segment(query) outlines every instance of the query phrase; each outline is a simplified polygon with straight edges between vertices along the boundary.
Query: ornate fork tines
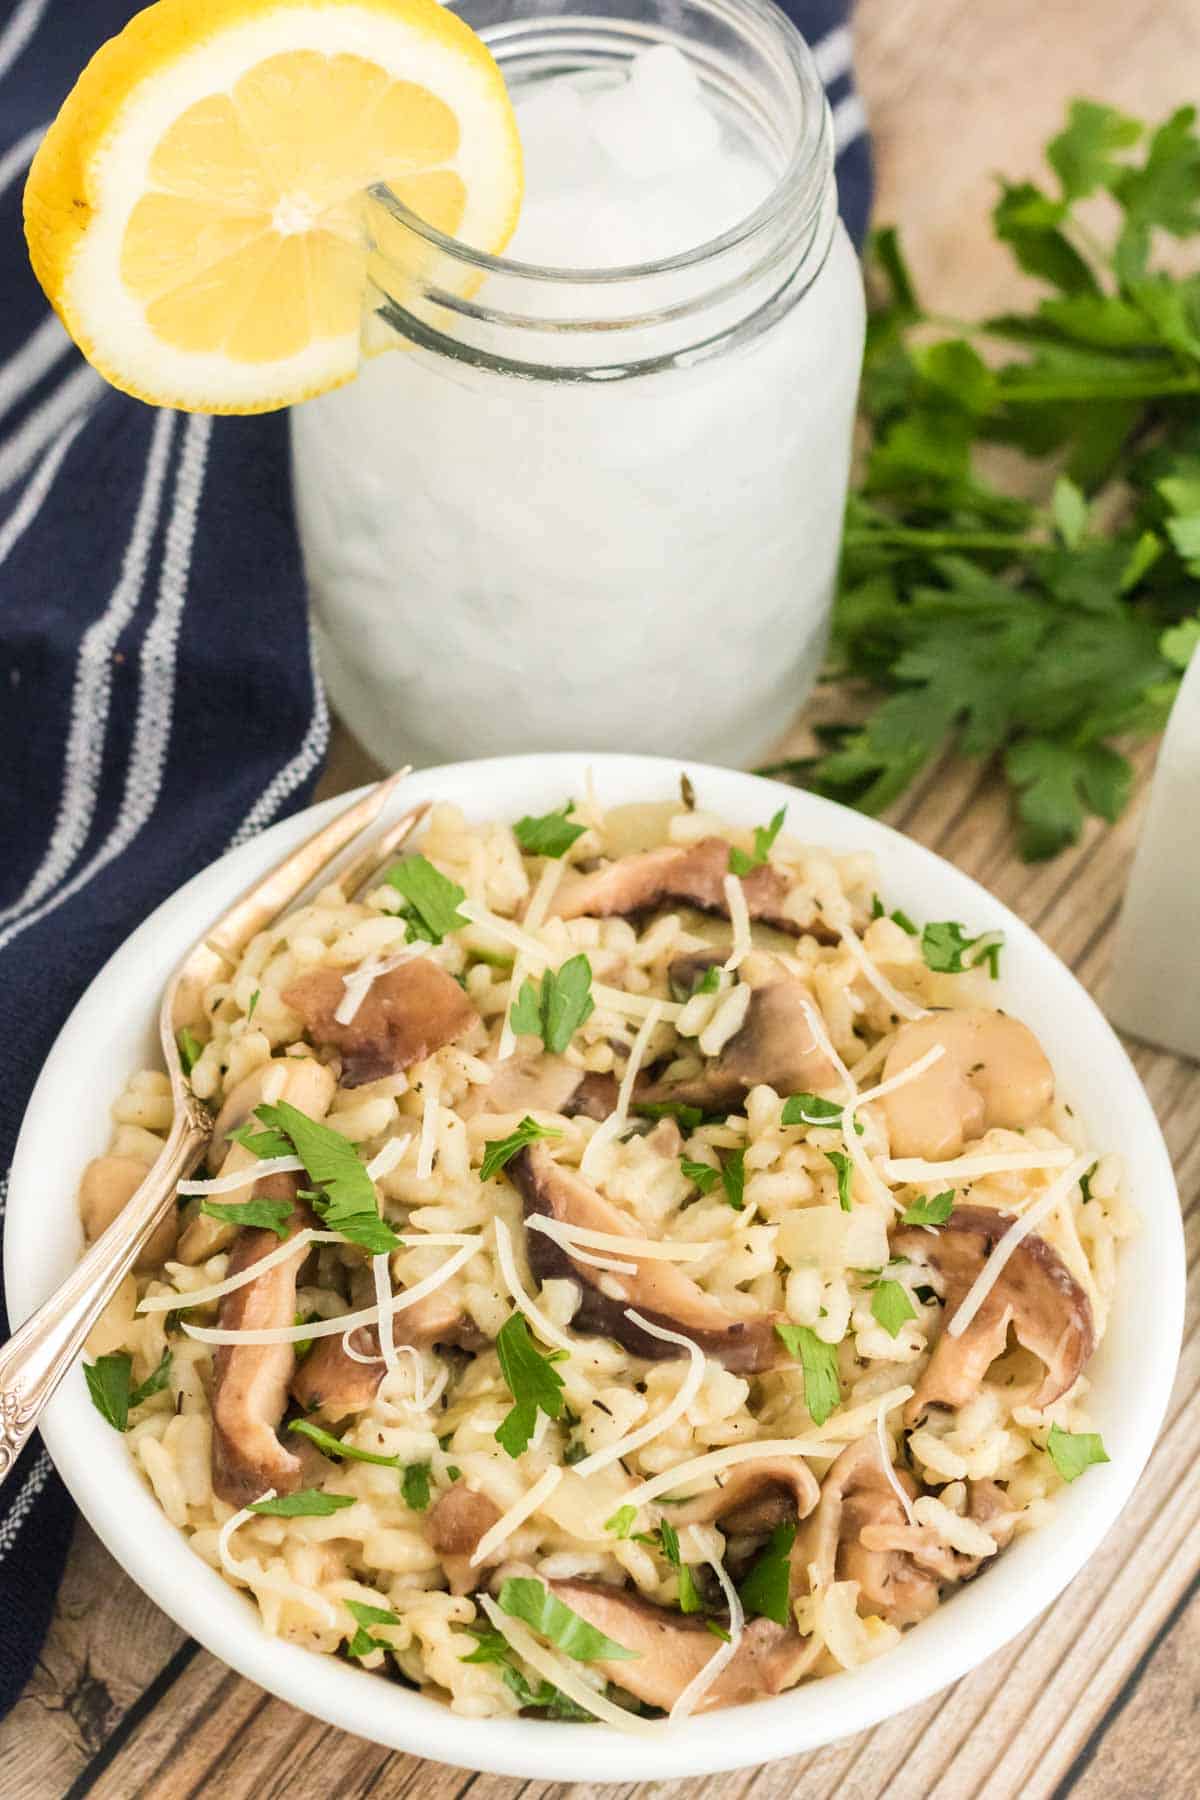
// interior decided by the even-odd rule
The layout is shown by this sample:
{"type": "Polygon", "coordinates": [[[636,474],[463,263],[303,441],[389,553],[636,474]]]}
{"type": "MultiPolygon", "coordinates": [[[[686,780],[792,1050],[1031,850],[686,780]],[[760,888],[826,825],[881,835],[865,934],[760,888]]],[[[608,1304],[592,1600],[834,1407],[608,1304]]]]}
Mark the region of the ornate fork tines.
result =
{"type": "MultiPolygon", "coordinates": [[[[53,1392],[84,1347],[85,1341],[149,1236],[175,1200],[177,1185],[199,1162],[211,1140],[214,1119],[183,1073],[178,1043],[178,1031],[205,1023],[203,996],[210,983],[227,975],[253,937],[289,910],[306,888],[375,821],[409,770],[387,778],[294,851],[236,901],[185,957],[167,985],[160,1011],[160,1034],[174,1102],[173,1124],[162,1150],[128,1204],[51,1297],[15,1332],[0,1352],[0,1482],[7,1476],[53,1392]]],[[[351,860],[338,880],[354,879],[351,896],[414,830],[429,809],[417,805],[351,860]]]]}

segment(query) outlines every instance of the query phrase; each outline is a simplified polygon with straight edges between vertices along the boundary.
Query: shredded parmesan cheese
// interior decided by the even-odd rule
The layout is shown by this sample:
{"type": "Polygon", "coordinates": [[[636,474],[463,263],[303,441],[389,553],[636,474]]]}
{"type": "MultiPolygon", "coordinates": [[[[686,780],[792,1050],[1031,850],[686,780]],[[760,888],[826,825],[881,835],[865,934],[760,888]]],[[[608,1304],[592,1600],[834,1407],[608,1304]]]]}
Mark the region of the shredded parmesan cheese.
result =
{"type": "Polygon", "coordinates": [[[844,1085],[848,1097],[853,1098],[858,1090],[854,1077],[834,1048],[820,1010],[814,1002],[805,997],[801,999],[801,1008],[808,1024],[815,1044],[834,1068],[844,1085]]]}
{"type": "Polygon", "coordinates": [[[651,1336],[685,1349],[690,1359],[690,1366],[675,1395],[661,1413],[616,1442],[602,1448],[574,1465],[576,1474],[584,1478],[632,1453],[668,1430],[684,1415],[692,1404],[703,1382],[706,1365],[704,1354],[692,1339],[654,1324],[632,1309],[626,1308],[624,1316],[651,1336]]]}
{"type": "Polygon", "coordinates": [[[936,1044],[922,1056],[896,1075],[858,1094],[854,1106],[858,1107],[885,1096],[917,1079],[945,1055],[945,1045],[936,1044]]]}
{"type": "Polygon", "coordinates": [[[889,1179],[899,1183],[914,1183],[973,1180],[997,1173],[1064,1167],[1072,1160],[1073,1152],[1067,1145],[1026,1151],[970,1155],[942,1162],[928,1161],[919,1158],[885,1159],[883,1166],[889,1179]]]}
{"type": "Polygon", "coordinates": [[[671,1023],[676,1023],[681,1017],[684,1009],[682,1004],[656,998],[642,994],[635,994],[600,983],[593,982],[591,991],[598,1008],[606,1008],[634,1019],[643,1019],[657,1008],[657,1016],[671,1023]]]}
{"type": "Polygon", "coordinates": [[[738,1651],[743,1633],[745,1618],[743,1605],[720,1559],[710,1555],[707,1560],[717,1576],[729,1609],[729,1641],[718,1641],[714,1653],[681,1692],[670,1711],[669,1721],[672,1726],[688,1717],[738,1651]]]}
{"type": "Polygon", "coordinates": [[[733,943],[731,953],[722,967],[729,973],[736,970],[752,949],[751,922],[747,903],[741,881],[733,873],[727,873],[724,878],[723,885],[733,931],[733,943]]]}
{"type": "Polygon", "coordinates": [[[412,1138],[412,1133],[404,1133],[388,1140],[376,1155],[366,1166],[366,1173],[373,1182],[378,1181],[391,1172],[401,1161],[412,1138]]]}
{"type": "MultiPolygon", "coordinates": [[[[889,1406],[889,1396],[885,1394],[879,1401],[876,1419],[876,1427],[881,1465],[886,1478],[900,1502],[910,1526],[917,1523],[910,1498],[898,1477],[894,1467],[886,1429],[886,1414],[899,1402],[892,1400],[889,1406]]],[[[902,1390],[905,1398],[911,1396],[912,1388],[902,1390]]]]}
{"type": "Polygon", "coordinates": [[[379,1312],[378,1330],[380,1354],[389,1374],[398,1374],[399,1366],[395,1345],[393,1316],[390,1310],[392,1287],[390,1268],[390,1253],[385,1252],[372,1257],[371,1261],[376,1301],[379,1312]]]}
{"type": "Polygon", "coordinates": [[[687,1262],[700,1260],[718,1246],[711,1242],[674,1243],[594,1230],[535,1213],[527,1221],[527,1228],[540,1231],[574,1254],[580,1245],[603,1251],[626,1252],[641,1259],[687,1262]]]}
{"type": "Polygon", "coordinates": [[[885,1412],[889,1412],[912,1396],[913,1388],[909,1385],[902,1385],[886,1391],[879,1399],[866,1402],[851,1409],[846,1409],[826,1420],[824,1424],[814,1428],[813,1436],[818,1440],[827,1435],[852,1440],[862,1435],[871,1428],[881,1403],[885,1412]]]}
{"type": "Polygon", "coordinates": [[[860,1093],[854,1093],[842,1111],[841,1126],[844,1143],[858,1173],[862,1175],[870,1191],[887,1205],[902,1211],[901,1206],[879,1174],[859,1139],[855,1126],[855,1115],[859,1108],[917,1079],[945,1054],[944,1046],[936,1045],[898,1075],[860,1093]]]}
{"type": "Polygon", "coordinates": [[[1012,1224],[996,1244],[946,1328],[950,1337],[959,1337],[966,1331],[1020,1243],[1028,1235],[1060,1205],[1080,1178],[1096,1159],[1094,1155],[1077,1156],[1033,1206],[1012,1224]]]}
{"type": "Polygon", "coordinates": [[[525,1289],[516,1268],[510,1232],[504,1220],[497,1216],[494,1221],[495,1240],[499,1270],[516,1306],[543,1341],[571,1354],[579,1347],[540,1310],[525,1289]]]}
{"type": "Polygon", "coordinates": [[[894,1013],[909,1021],[926,1016],[927,1010],[900,992],[878,967],[867,951],[864,944],[847,920],[837,926],[843,942],[867,980],[894,1013]]]}
{"type": "Polygon", "coordinates": [[[395,954],[384,959],[367,959],[358,968],[343,976],[344,994],[332,1016],[339,1024],[351,1024],[374,981],[410,960],[425,954],[430,946],[422,942],[406,946],[395,954]]]}
{"type": "Polygon", "coordinates": [[[211,1286],[192,1291],[145,1297],[138,1304],[137,1313],[169,1312],[209,1304],[246,1285],[314,1243],[335,1243],[344,1241],[339,1234],[305,1229],[239,1273],[211,1286]]]}
{"type": "Polygon", "coordinates": [[[574,1702],[593,1716],[621,1730],[642,1736],[661,1737],[664,1732],[664,1723],[645,1719],[616,1705],[581,1679],[565,1660],[538,1643],[525,1626],[503,1613],[497,1603],[485,1594],[479,1594],[476,1601],[490,1622],[522,1660],[574,1702]]]}
{"type": "Polygon", "coordinates": [[[180,1181],[177,1188],[178,1194],[183,1197],[202,1195],[206,1196],[235,1191],[265,1176],[286,1173],[303,1172],[306,1165],[295,1155],[255,1160],[234,1173],[209,1180],[180,1181]]]}
{"type": "Polygon", "coordinates": [[[663,1003],[655,1002],[650,1008],[633,1042],[618,1093],[617,1103],[613,1113],[599,1124],[586,1146],[580,1165],[580,1174],[586,1178],[594,1166],[602,1147],[616,1138],[627,1126],[629,1108],[637,1076],[648,1049],[650,1038],[662,1015],[663,1003]]]}
{"type": "MultiPolygon", "coordinates": [[[[696,1481],[703,1484],[697,1491],[721,1485],[713,1478],[727,1468],[744,1462],[776,1457],[798,1456],[831,1459],[847,1446],[843,1443],[824,1442],[811,1437],[799,1438],[765,1439],[729,1446],[689,1460],[643,1482],[622,1496],[622,1503],[638,1508],[666,1493],[672,1493],[681,1486],[691,1487],[696,1481]]],[[[577,1473],[585,1466],[581,1463],[575,1466],[577,1473]]]]}
{"type": "Polygon", "coordinates": [[[475,1567],[488,1560],[494,1550],[501,1544],[529,1517],[538,1510],[559,1485],[563,1475],[563,1468],[553,1467],[546,1471],[532,1487],[513,1504],[479,1540],[470,1559],[470,1566],[475,1567]]]}

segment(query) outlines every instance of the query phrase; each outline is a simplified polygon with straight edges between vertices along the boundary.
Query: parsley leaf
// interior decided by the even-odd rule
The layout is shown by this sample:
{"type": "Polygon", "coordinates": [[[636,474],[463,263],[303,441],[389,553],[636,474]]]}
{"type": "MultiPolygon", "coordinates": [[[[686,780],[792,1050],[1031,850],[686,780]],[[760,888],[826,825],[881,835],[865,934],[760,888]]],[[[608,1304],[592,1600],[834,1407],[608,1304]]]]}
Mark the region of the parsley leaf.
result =
{"type": "Polygon", "coordinates": [[[853,1173],[853,1160],[846,1152],[828,1151],[824,1154],[836,1171],[839,1202],[842,1211],[849,1212],[852,1207],[851,1189],[853,1173]]]}
{"type": "Polygon", "coordinates": [[[628,1538],[636,1519],[637,1509],[631,1505],[622,1505],[605,1523],[605,1529],[621,1539],[628,1538]]]}
{"type": "Polygon", "coordinates": [[[261,989],[255,989],[250,998],[246,1014],[246,1021],[248,1025],[253,1018],[261,996],[261,989]]]}
{"type": "Polygon", "coordinates": [[[503,1377],[515,1403],[493,1435],[511,1457],[518,1458],[527,1447],[535,1428],[539,1410],[554,1420],[562,1416],[564,1405],[562,1378],[552,1364],[565,1354],[559,1351],[543,1356],[534,1344],[523,1316],[514,1312],[501,1328],[496,1340],[496,1348],[503,1377]]]}
{"type": "Polygon", "coordinates": [[[837,1347],[824,1343],[810,1327],[776,1322],[775,1329],[791,1356],[800,1360],[803,1366],[805,1402],[814,1423],[821,1426],[840,1404],[841,1394],[837,1347]]]}
{"type": "Polygon", "coordinates": [[[721,968],[719,964],[713,964],[697,977],[692,988],[690,998],[700,994],[712,994],[718,992],[720,987],[721,968]]]}
{"type": "Polygon", "coordinates": [[[510,1022],[517,1035],[540,1035],[547,1051],[560,1056],[566,1051],[575,1033],[593,1013],[595,1004],[590,991],[592,975],[590,962],[584,953],[571,957],[558,971],[546,971],[539,986],[530,978],[526,979],[512,1008],[510,1022]]]}
{"type": "Polygon", "coordinates": [[[575,803],[569,799],[561,809],[539,816],[526,816],[516,822],[513,829],[517,842],[525,853],[559,859],[583,835],[586,827],[568,822],[575,803]]]}
{"type": "Polygon", "coordinates": [[[951,1189],[931,1197],[922,1197],[906,1208],[901,1216],[901,1223],[921,1226],[933,1226],[944,1224],[949,1218],[952,1210],[955,1190],[951,1189]]]}
{"type": "Polygon", "coordinates": [[[311,1488],[251,1504],[247,1510],[265,1516],[290,1517],[325,1517],[355,1504],[354,1497],[326,1493],[311,1488]]]}
{"type": "Polygon", "coordinates": [[[703,1161],[693,1160],[681,1155],[680,1162],[682,1173],[687,1180],[700,1190],[700,1194],[708,1195],[722,1178],[722,1171],[713,1165],[703,1161]]]}
{"type": "Polygon", "coordinates": [[[132,1357],[124,1351],[99,1356],[93,1364],[84,1363],[83,1367],[89,1394],[96,1409],[113,1428],[122,1432],[127,1431],[130,1411],[167,1386],[171,1368],[171,1353],[165,1350],[158,1366],[145,1381],[131,1388],[132,1357]]]}
{"type": "Polygon", "coordinates": [[[401,1466],[399,1457],[373,1453],[345,1443],[329,1432],[306,1419],[293,1419],[288,1426],[288,1430],[305,1436],[325,1455],[338,1459],[357,1461],[381,1466],[397,1468],[401,1466]]]}
{"type": "MultiPolygon", "coordinates": [[[[986,936],[991,937],[990,933],[970,937],[961,925],[953,920],[927,923],[921,935],[922,954],[928,968],[935,972],[960,973],[972,965],[971,961],[965,959],[968,952],[986,936]]],[[[988,944],[981,959],[988,961],[993,979],[998,976],[998,958],[1001,945],[997,940],[988,944]]]]}
{"type": "Polygon", "coordinates": [[[1110,1462],[1099,1434],[1089,1433],[1069,1433],[1055,1423],[1050,1430],[1046,1448],[1057,1471],[1067,1483],[1074,1482],[1089,1466],[1110,1462]]]}
{"type": "Polygon", "coordinates": [[[385,879],[402,897],[407,904],[399,910],[408,922],[408,941],[423,939],[439,945],[447,934],[467,925],[468,920],[456,910],[466,896],[463,889],[444,875],[421,854],[416,854],[388,869],[385,879]]]}
{"type": "MultiPolygon", "coordinates": [[[[844,1107],[842,1103],[828,1101],[808,1092],[791,1095],[786,1101],[781,1113],[781,1124],[785,1126],[805,1125],[824,1127],[841,1125],[844,1107]]],[[[854,1122],[856,1135],[863,1135],[864,1127],[856,1118],[854,1122]]]]}
{"type": "Polygon", "coordinates": [[[221,1203],[206,1199],[201,1201],[200,1211],[222,1222],[270,1230],[282,1240],[288,1236],[288,1223],[295,1209],[290,1201],[275,1201],[256,1197],[242,1203],[221,1203]]]}
{"type": "Polygon", "coordinates": [[[787,810],[786,806],[777,811],[767,826],[754,828],[754,850],[751,855],[736,847],[731,847],[728,866],[730,872],[740,877],[748,875],[756,868],[766,863],[771,849],[783,825],[787,810]]]}
{"type": "Polygon", "coordinates": [[[204,1047],[188,1027],[183,1027],[177,1034],[177,1044],[184,1075],[189,1075],[202,1053],[204,1047]]]}
{"type": "Polygon", "coordinates": [[[704,1116],[703,1110],[699,1107],[685,1103],[684,1102],[635,1102],[633,1110],[643,1116],[655,1119],[674,1118],[684,1131],[694,1131],[703,1122],[704,1116]]]}
{"type": "Polygon", "coordinates": [[[541,1581],[533,1578],[517,1577],[507,1579],[501,1587],[497,1602],[504,1613],[521,1621],[575,1660],[583,1661],[636,1659],[640,1654],[612,1640],[556,1598],[541,1581]]]}
{"type": "Polygon", "coordinates": [[[317,1192],[312,1205],[329,1228],[375,1255],[397,1249],[401,1240],[379,1215],[374,1187],[353,1144],[329,1127],[309,1117],[287,1101],[258,1106],[255,1116],[288,1142],[286,1147],[301,1159],[317,1192]]]}
{"type": "Polygon", "coordinates": [[[726,1152],[722,1164],[722,1179],[728,1204],[736,1211],[744,1210],[745,1165],[745,1151],[737,1147],[726,1152]]]}
{"type": "Polygon", "coordinates": [[[401,1485],[402,1496],[406,1505],[412,1510],[425,1511],[430,1506],[431,1490],[430,1486],[431,1464],[427,1461],[406,1465],[403,1470],[401,1485]]]}
{"type": "Polygon", "coordinates": [[[485,1182],[500,1171],[523,1148],[540,1139],[560,1139],[563,1134],[560,1129],[540,1125],[526,1114],[522,1119],[514,1132],[504,1139],[485,1142],[479,1178],[485,1182]]]}
{"type": "Polygon", "coordinates": [[[768,1542],[741,1583],[739,1593],[747,1616],[765,1616],[783,1627],[790,1623],[789,1593],[791,1572],[790,1555],[797,1533],[794,1522],[786,1521],[775,1527],[768,1542]]]}
{"type": "Polygon", "coordinates": [[[678,1535],[674,1527],[664,1519],[658,1527],[659,1537],[664,1556],[677,1573],[680,1610],[685,1614],[691,1614],[701,1610],[701,1602],[690,1567],[682,1559],[678,1535]]]}
{"type": "Polygon", "coordinates": [[[907,1291],[900,1282],[890,1279],[881,1279],[875,1284],[871,1302],[871,1312],[876,1321],[894,1340],[905,1323],[917,1316],[907,1291]]]}

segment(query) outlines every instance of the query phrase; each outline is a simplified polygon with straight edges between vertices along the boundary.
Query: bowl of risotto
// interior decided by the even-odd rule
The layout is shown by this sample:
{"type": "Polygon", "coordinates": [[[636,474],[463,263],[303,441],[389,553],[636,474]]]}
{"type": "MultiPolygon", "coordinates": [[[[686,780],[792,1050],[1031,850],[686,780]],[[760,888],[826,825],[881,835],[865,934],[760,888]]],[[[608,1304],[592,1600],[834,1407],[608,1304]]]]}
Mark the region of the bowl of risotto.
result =
{"type": "MultiPolygon", "coordinates": [[[[1028,1624],[1084,1564],[1136,1483],[1163,1415],[1180,1341],[1184,1260],[1176,1193],[1160,1132],[1133,1068],[1092,1000],[1027,927],[951,866],[876,822],[757,777],[645,757],[541,755],[426,770],[404,786],[394,810],[425,809],[395,860],[358,893],[329,877],[249,946],[205,995],[205,1028],[180,1045],[191,1085],[216,1120],[211,1147],[45,1416],[46,1444],[85,1515],[135,1581],[227,1663],[295,1705],[380,1743],[471,1768],[529,1776],[630,1780],[711,1772],[807,1750],[892,1715],[966,1672],[1028,1624]]],[[[65,1026],[30,1105],[11,1177],[5,1250],[9,1302],[24,1317],[132,1195],[170,1127],[172,1098],[155,1043],[155,1009],[175,962],[235,895],[345,802],[278,824],[192,881],[147,921],[99,975],[65,1026]]]]}

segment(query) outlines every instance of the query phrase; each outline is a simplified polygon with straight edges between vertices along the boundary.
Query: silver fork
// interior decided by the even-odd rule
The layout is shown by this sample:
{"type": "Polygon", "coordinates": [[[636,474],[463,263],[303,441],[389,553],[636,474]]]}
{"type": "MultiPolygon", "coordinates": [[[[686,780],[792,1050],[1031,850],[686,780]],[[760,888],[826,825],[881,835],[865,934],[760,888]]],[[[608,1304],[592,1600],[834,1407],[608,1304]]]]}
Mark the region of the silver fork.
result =
{"type": "MultiPolygon", "coordinates": [[[[162,1150],[128,1204],[59,1287],[0,1348],[0,1483],[7,1477],[44,1408],[155,1227],[175,1203],[177,1184],[195,1168],[210,1144],[215,1117],[193,1092],[180,1056],[179,1034],[205,1022],[202,995],[211,982],[235,964],[252,938],[279,917],[329,864],[374,822],[409,769],[405,769],[383,781],[288,856],[235,902],[184,958],[166,987],[159,1013],[160,1038],[173,1098],[173,1123],[162,1150]]],[[[348,898],[358,891],[412,833],[429,808],[426,803],[410,809],[395,824],[363,848],[334,878],[348,898]]]]}

